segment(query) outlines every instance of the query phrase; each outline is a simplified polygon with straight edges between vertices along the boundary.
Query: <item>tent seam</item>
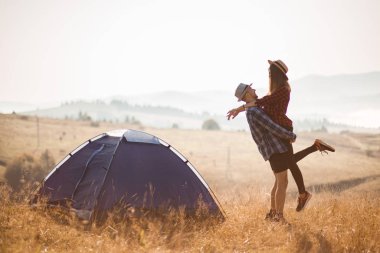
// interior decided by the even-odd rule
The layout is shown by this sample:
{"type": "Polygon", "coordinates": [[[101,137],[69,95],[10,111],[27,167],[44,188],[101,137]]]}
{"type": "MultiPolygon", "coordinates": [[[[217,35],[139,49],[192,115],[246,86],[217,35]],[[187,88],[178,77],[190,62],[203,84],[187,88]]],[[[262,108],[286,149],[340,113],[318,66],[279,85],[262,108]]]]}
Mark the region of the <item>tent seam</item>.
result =
{"type": "Polygon", "coordinates": [[[107,168],[107,171],[101,184],[101,185],[98,196],[96,197],[96,201],[94,207],[92,211],[94,211],[96,210],[98,206],[99,198],[101,194],[104,187],[105,182],[107,178],[113,161],[117,150],[120,144],[123,139],[123,137],[122,135],[116,147],[114,152],[113,153],[112,158],[107,168]]]}
{"type": "Polygon", "coordinates": [[[72,195],[71,199],[74,199],[74,196],[80,184],[83,180],[87,170],[90,163],[96,155],[97,154],[104,149],[105,145],[106,144],[102,144],[100,148],[94,151],[93,153],[90,157],[86,164],[85,168],[80,179],[78,181],[76,185],[72,194],[72,195]]]}

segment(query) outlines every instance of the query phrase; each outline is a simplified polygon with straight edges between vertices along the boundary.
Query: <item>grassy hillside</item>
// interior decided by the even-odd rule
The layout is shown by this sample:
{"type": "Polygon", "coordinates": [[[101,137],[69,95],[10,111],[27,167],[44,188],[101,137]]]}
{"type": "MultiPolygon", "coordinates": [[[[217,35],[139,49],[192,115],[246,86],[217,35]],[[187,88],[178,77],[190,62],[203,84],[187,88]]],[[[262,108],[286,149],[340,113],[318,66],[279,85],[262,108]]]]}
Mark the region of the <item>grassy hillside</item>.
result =
{"type": "Polygon", "coordinates": [[[180,217],[174,217],[171,223],[156,221],[132,221],[128,224],[118,224],[110,221],[104,226],[85,230],[72,218],[50,213],[42,208],[32,209],[24,202],[16,202],[11,199],[7,188],[1,185],[0,196],[0,252],[90,252],[253,252],[379,252],[378,230],[380,226],[380,135],[368,134],[333,134],[310,132],[297,133],[298,137],[295,147],[296,151],[313,143],[315,138],[321,138],[336,147],[337,152],[322,156],[318,153],[314,153],[299,163],[304,176],[306,186],[314,195],[307,209],[302,213],[295,212],[296,196],[296,188],[289,172],[289,187],[285,210],[287,218],[292,225],[288,227],[263,221],[269,202],[269,191],[274,179],[268,164],[260,156],[249,132],[233,132],[146,128],[134,125],[102,123],[98,126],[93,126],[88,122],[39,118],[22,116],[12,115],[0,115],[0,170],[4,171],[8,164],[18,156],[25,153],[38,157],[47,149],[51,152],[57,162],[73,149],[91,137],[106,131],[122,128],[131,128],[145,131],[155,135],[169,143],[181,152],[193,164],[209,184],[218,198],[227,214],[227,220],[222,224],[214,226],[187,222],[180,217]]]}

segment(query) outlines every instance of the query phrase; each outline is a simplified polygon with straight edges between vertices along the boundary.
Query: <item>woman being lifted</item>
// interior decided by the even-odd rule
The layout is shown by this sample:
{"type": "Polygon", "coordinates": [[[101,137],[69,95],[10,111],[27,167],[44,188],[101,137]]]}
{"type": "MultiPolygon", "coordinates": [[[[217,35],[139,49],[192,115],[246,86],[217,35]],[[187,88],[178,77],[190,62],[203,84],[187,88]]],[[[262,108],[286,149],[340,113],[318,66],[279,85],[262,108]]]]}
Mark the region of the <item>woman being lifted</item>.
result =
{"type": "MultiPolygon", "coordinates": [[[[248,108],[254,106],[262,107],[266,114],[276,123],[286,129],[293,132],[293,122],[288,118],[286,114],[290,98],[291,88],[289,84],[287,75],[288,69],[284,62],[280,60],[272,61],[268,59],[269,67],[269,91],[267,95],[255,101],[231,110],[228,113],[228,119],[236,117],[240,112],[244,111],[248,108]]],[[[318,150],[322,152],[330,151],[331,152],[335,152],[334,148],[317,138],[313,144],[313,145],[295,154],[294,153],[292,144],[288,141],[284,140],[284,141],[288,147],[288,151],[292,154],[291,158],[286,161],[279,161],[282,162],[286,162],[296,183],[299,193],[298,201],[296,211],[302,211],[312,196],[305,188],[303,177],[297,163],[306,156],[318,150]]],[[[273,210],[271,209],[266,218],[272,218],[273,214],[273,210]]],[[[273,187],[272,192],[277,188],[273,187]]]]}

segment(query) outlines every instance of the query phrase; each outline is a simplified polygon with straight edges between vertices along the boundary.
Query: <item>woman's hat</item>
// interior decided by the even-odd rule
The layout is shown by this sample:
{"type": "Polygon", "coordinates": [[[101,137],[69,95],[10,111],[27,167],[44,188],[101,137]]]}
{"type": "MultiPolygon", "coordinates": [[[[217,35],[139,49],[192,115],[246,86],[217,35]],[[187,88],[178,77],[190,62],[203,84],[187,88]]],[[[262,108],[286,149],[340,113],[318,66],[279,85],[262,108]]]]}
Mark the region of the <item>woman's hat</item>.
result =
{"type": "Polygon", "coordinates": [[[272,64],[274,65],[279,69],[285,74],[287,74],[288,70],[288,69],[284,62],[280,60],[273,61],[269,60],[268,61],[268,62],[271,66],[272,64]]]}

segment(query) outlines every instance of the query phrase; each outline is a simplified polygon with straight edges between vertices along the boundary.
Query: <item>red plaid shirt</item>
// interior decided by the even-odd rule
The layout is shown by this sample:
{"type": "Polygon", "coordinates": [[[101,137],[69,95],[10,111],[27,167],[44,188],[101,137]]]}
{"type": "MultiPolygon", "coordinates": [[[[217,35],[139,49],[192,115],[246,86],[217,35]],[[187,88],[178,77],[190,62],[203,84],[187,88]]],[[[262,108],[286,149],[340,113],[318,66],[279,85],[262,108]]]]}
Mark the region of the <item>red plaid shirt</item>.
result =
{"type": "Polygon", "coordinates": [[[261,107],[274,122],[288,129],[292,128],[292,121],[286,115],[288,105],[290,98],[290,92],[286,86],[282,86],[270,95],[268,95],[256,100],[256,104],[261,107]]]}

